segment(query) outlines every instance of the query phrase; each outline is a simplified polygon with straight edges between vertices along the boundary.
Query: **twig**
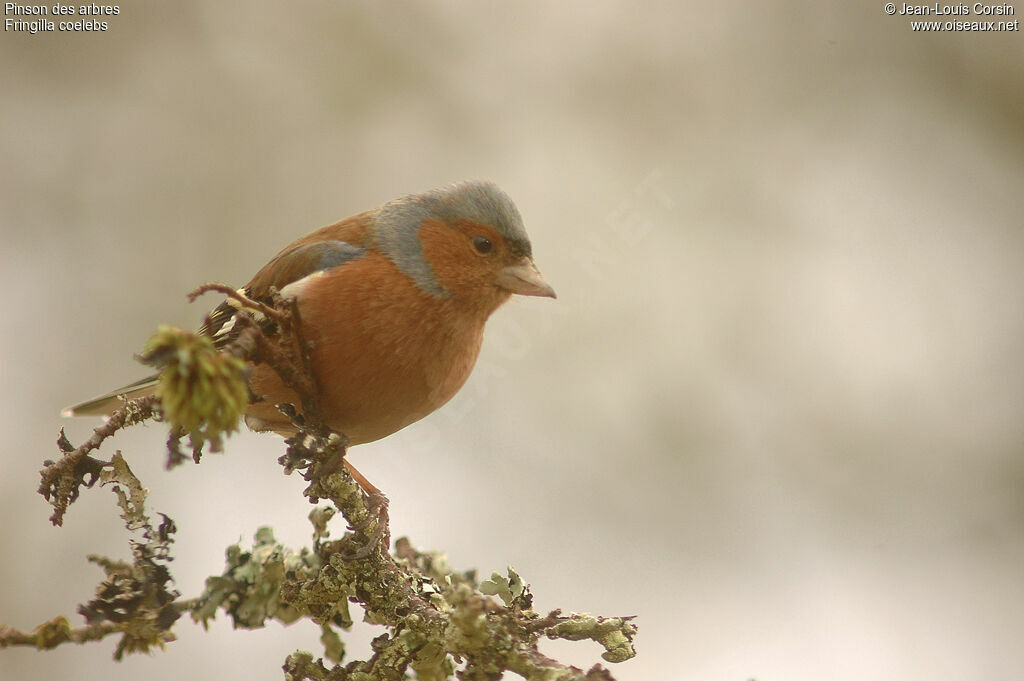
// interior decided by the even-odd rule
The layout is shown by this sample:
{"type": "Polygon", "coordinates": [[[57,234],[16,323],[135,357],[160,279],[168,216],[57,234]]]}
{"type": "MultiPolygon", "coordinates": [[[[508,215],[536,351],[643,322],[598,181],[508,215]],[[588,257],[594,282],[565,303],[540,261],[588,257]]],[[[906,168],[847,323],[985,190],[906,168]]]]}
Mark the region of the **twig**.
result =
{"type": "MultiPolygon", "coordinates": [[[[58,616],[52,620],[42,623],[30,632],[25,632],[6,625],[0,625],[0,648],[24,646],[40,649],[52,649],[64,643],[82,644],[87,642],[100,640],[109,635],[122,632],[123,628],[116,623],[106,620],[73,629],[65,616],[58,616]]],[[[170,605],[181,614],[192,611],[198,603],[198,599],[182,599],[170,605]]]]}
{"type": "Polygon", "coordinates": [[[189,301],[193,302],[202,295],[208,292],[216,292],[221,293],[236,301],[244,307],[255,310],[274,320],[280,320],[283,315],[280,311],[262,302],[250,298],[241,291],[228,285],[217,282],[208,282],[201,285],[188,294],[189,301]]]}
{"type": "Polygon", "coordinates": [[[63,517],[69,505],[78,498],[81,486],[92,487],[98,479],[101,469],[109,463],[90,457],[89,453],[99,448],[103,442],[123,428],[136,424],[154,416],[158,407],[158,399],[153,394],[127,402],[124,407],[114,411],[103,425],[95,429],[91,437],[79,447],[72,447],[61,428],[57,443],[64,455],[59,461],[45,461],[38,492],[55,508],[50,520],[53,525],[62,525],[63,517]]]}

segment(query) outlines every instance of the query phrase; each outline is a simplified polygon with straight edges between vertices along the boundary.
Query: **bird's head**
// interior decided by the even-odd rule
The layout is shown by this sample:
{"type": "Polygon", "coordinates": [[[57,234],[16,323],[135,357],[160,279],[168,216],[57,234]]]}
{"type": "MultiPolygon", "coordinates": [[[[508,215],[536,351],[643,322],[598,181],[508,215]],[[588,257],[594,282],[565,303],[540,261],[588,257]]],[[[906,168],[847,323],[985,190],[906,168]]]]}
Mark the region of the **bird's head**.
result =
{"type": "Polygon", "coordinates": [[[403,197],[382,206],[372,218],[376,240],[385,254],[427,294],[449,298],[464,309],[488,315],[514,294],[555,298],[555,291],[545,280],[533,262],[531,245],[517,208],[508,196],[492,182],[466,181],[425,193],[403,197]]]}

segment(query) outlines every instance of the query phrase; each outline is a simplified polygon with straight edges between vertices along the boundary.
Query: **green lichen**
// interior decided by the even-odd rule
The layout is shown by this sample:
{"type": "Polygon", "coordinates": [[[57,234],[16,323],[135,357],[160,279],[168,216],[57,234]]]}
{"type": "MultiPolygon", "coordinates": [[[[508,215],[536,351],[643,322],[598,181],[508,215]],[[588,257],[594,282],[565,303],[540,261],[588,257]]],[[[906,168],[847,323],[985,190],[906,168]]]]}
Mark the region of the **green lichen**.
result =
{"type": "MultiPolygon", "coordinates": [[[[287,625],[301,616],[302,612],[281,600],[281,588],[286,581],[307,578],[319,570],[319,557],[307,548],[295,552],[276,542],[271,527],[261,527],[256,532],[252,549],[245,552],[238,543],[229,546],[226,551],[226,566],[222,575],[207,577],[205,589],[192,613],[193,619],[207,626],[219,608],[228,613],[236,628],[258,628],[263,626],[268,618],[276,619],[287,625]]],[[[341,616],[332,620],[350,625],[352,619],[348,616],[347,603],[338,606],[341,616]]]]}
{"type": "Polygon", "coordinates": [[[72,639],[72,632],[70,624],[66,617],[59,616],[51,620],[40,625],[32,632],[37,636],[36,645],[37,649],[51,649],[64,642],[72,639]]]}
{"type": "Polygon", "coordinates": [[[570,618],[550,628],[547,632],[548,638],[560,638],[568,640],[579,640],[588,639],[596,641],[605,648],[602,658],[610,662],[623,662],[635,656],[632,640],[637,628],[629,621],[633,618],[604,618],[585,613],[575,614],[570,618]]]}
{"type": "Polygon", "coordinates": [[[511,566],[507,566],[507,578],[494,571],[490,578],[481,582],[479,588],[482,593],[488,595],[496,595],[500,597],[507,607],[517,604],[527,608],[533,603],[528,587],[517,573],[511,566]]]}
{"type": "Polygon", "coordinates": [[[249,392],[244,376],[245,364],[241,359],[219,352],[208,336],[188,332],[168,326],[160,326],[147,343],[140,356],[143,362],[161,369],[157,393],[165,419],[190,436],[195,447],[202,442],[210,442],[213,451],[221,449],[222,437],[236,430],[248,404],[249,392]]]}

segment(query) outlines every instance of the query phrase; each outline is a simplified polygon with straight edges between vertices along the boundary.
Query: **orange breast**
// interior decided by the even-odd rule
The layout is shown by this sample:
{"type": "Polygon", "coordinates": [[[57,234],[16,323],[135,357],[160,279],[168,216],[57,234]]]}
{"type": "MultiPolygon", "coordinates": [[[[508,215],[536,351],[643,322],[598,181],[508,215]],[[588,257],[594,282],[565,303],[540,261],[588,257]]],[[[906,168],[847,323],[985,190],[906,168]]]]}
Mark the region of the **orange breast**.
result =
{"type": "MultiPolygon", "coordinates": [[[[423,293],[384,256],[373,252],[363,258],[303,281],[294,291],[299,301],[303,337],[310,349],[313,368],[320,390],[320,407],[328,426],[349,436],[352,445],[378,440],[426,416],[447,402],[467,380],[480,350],[486,316],[460,309],[452,300],[423,293]]],[[[272,405],[282,401],[295,403],[297,397],[285,388],[275,373],[262,364],[254,369],[249,381],[255,394],[268,396],[265,402],[251,405],[249,415],[263,422],[254,426],[286,432],[292,429],[272,405]]]]}

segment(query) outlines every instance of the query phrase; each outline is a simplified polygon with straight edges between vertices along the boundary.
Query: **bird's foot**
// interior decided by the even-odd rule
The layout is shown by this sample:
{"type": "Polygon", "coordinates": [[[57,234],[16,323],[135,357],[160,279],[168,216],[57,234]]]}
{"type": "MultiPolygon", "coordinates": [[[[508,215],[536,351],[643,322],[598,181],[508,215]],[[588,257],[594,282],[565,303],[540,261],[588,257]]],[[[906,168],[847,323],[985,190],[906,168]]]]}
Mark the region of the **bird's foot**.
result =
{"type": "Polygon", "coordinates": [[[365,558],[378,551],[384,556],[388,553],[390,546],[390,535],[388,509],[389,499],[379,490],[375,489],[374,491],[365,493],[363,497],[368,514],[359,522],[351,524],[351,529],[357,533],[370,532],[364,545],[344,556],[345,560],[357,560],[365,558]]]}

